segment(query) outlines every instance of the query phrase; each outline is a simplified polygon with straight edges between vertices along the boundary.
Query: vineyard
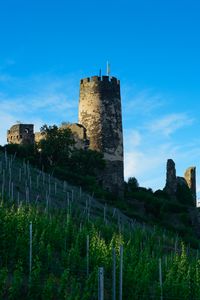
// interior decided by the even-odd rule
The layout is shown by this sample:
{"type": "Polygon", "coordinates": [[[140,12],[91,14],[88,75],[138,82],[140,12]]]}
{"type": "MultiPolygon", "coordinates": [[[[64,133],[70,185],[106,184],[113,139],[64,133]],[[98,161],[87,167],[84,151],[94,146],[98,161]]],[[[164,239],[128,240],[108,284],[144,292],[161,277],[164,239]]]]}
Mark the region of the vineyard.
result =
{"type": "Polygon", "coordinates": [[[200,263],[199,252],[184,244],[180,237],[155,226],[151,227],[138,223],[122,214],[119,210],[99,202],[83,192],[80,187],[73,187],[64,182],[59,181],[48,174],[33,168],[26,163],[17,161],[14,157],[8,157],[6,153],[2,153],[0,163],[1,200],[0,209],[0,299],[56,299],[79,300],[154,299],[200,299],[200,263]]]}
{"type": "Polygon", "coordinates": [[[119,299],[120,281],[120,249],[123,249],[123,266],[122,270],[123,282],[123,299],[160,299],[162,293],[164,299],[200,299],[200,261],[198,257],[198,252],[187,248],[179,238],[175,238],[168,233],[164,234],[157,228],[152,232],[137,227],[119,232],[118,226],[106,225],[101,219],[92,222],[81,218],[81,212],[72,206],[71,211],[63,210],[46,211],[45,207],[38,208],[26,204],[18,206],[4,199],[1,203],[0,212],[0,269],[0,283],[1,299],[98,299],[98,267],[104,267],[104,299],[113,299],[113,290],[117,291],[115,299],[119,299]]]}

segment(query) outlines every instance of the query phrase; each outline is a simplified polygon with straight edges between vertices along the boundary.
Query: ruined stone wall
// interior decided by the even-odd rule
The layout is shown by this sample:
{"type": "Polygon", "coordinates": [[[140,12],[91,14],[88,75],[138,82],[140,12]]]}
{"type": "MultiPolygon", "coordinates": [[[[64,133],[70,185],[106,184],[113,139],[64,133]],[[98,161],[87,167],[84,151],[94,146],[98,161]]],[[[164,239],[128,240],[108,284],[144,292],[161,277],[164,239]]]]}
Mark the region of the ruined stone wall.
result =
{"type": "Polygon", "coordinates": [[[172,159],[168,159],[167,162],[166,182],[164,189],[171,197],[175,197],[177,189],[177,185],[184,185],[188,186],[192,193],[193,199],[194,199],[194,203],[196,206],[196,167],[189,167],[185,172],[184,177],[176,176],[176,170],[174,161],[172,159]]]}
{"type": "MultiPolygon", "coordinates": [[[[88,149],[89,145],[89,140],[88,140],[86,131],[85,127],[80,124],[74,123],[67,123],[58,128],[61,129],[65,129],[67,128],[71,130],[75,142],[74,147],[77,149],[81,149],[85,150],[88,149]]],[[[43,132],[36,132],[35,135],[35,143],[39,143],[41,140],[46,138],[46,134],[43,132]]]]}
{"type": "Polygon", "coordinates": [[[43,133],[39,132],[35,132],[35,142],[36,144],[39,143],[43,138],[44,140],[46,135],[43,133]]]}
{"type": "Polygon", "coordinates": [[[177,183],[176,170],[174,161],[172,159],[168,159],[167,161],[166,180],[166,184],[164,190],[172,197],[174,197],[176,193],[177,189],[177,183]]]}
{"type": "Polygon", "coordinates": [[[110,190],[116,192],[117,186],[119,190],[123,189],[124,176],[123,175],[123,146],[122,121],[120,87],[120,81],[113,77],[103,76],[102,77],[94,76],[93,77],[82,79],[80,83],[79,115],[79,123],[83,125],[87,130],[87,134],[90,141],[90,149],[102,152],[107,163],[103,178],[103,185],[110,190]]]}
{"type": "Polygon", "coordinates": [[[10,144],[33,144],[34,142],[34,125],[32,124],[15,124],[17,125],[13,125],[7,132],[7,142],[10,144]]]}
{"type": "Polygon", "coordinates": [[[82,125],[77,123],[68,123],[66,124],[61,126],[60,128],[69,128],[71,131],[73,135],[75,143],[74,147],[78,149],[82,149],[84,150],[88,149],[89,145],[89,140],[87,136],[87,132],[86,128],[82,125]]]}
{"type": "Polygon", "coordinates": [[[187,184],[191,191],[194,199],[196,202],[196,167],[189,167],[185,172],[184,177],[187,183],[187,184]]]}

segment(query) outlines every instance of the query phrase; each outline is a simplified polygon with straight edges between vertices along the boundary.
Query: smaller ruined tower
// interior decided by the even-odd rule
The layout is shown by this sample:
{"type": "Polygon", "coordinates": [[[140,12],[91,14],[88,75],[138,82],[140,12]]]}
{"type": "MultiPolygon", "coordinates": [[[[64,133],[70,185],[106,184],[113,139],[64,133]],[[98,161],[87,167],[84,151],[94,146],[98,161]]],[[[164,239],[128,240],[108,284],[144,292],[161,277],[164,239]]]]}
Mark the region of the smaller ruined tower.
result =
{"type": "Polygon", "coordinates": [[[185,171],[184,175],[185,181],[186,179],[187,184],[190,189],[192,193],[193,199],[194,197],[194,201],[196,201],[196,167],[190,167],[185,171]]]}
{"type": "Polygon", "coordinates": [[[170,196],[174,197],[176,193],[177,189],[177,183],[176,170],[174,161],[172,159],[168,159],[167,162],[166,182],[166,184],[164,189],[170,196]]]}
{"type": "Polygon", "coordinates": [[[33,144],[34,142],[34,125],[32,124],[15,124],[17,125],[13,125],[7,132],[7,142],[10,144],[33,144]]]}
{"type": "Polygon", "coordinates": [[[120,83],[118,79],[114,77],[104,76],[100,77],[98,76],[94,76],[90,78],[85,78],[81,80],[80,85],[79,112],[79,123],[85,127],[87,131],[87,135],[90,141],[89,148],[103,153],[106,161],[106,167],[104,172],[102,175],[102,183],[105,188],[117,194],[122,194],[124,181],[124,177],[123,173],[124,169],[123,162],[123,145],[122,122],[120,87],[120,83]]]}

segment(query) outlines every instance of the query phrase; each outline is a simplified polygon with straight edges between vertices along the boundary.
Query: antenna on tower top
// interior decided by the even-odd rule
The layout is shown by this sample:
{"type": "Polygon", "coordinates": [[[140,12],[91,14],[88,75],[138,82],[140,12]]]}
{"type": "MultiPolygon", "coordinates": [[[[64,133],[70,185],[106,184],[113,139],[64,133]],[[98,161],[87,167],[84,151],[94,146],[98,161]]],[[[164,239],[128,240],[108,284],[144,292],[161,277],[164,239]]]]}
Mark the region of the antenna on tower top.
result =
{"type": "Polygon", "coordinates": [[[107,76],[110,76],[110,65],[108,61],[107,60],[107,65],[106,72],[107,76]]]}

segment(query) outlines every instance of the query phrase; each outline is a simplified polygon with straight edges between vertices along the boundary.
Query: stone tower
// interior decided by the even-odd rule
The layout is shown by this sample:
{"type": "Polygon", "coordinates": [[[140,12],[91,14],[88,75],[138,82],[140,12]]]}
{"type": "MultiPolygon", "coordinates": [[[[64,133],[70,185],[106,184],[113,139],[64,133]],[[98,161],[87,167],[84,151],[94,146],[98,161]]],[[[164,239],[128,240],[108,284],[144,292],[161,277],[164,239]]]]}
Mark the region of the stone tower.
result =
{"type": "Polygon", "coordinates": [[[122,195],[123,191],[124,176],[123,173],[124,169],[123,162],[123,145],[122,122],[120,87],[120,82],[115,77],[103,76],[102,77],[94,76],[90,78],[85,78],[81,80],[80,85],[79,114],[79,123],[85,127],[87,131],[87,135],[90,141],[90,145],[89,148],[103,153],[106,161],[106,167],[101,179],[103,186],[107,189],[117,194],[122,195]]]}

